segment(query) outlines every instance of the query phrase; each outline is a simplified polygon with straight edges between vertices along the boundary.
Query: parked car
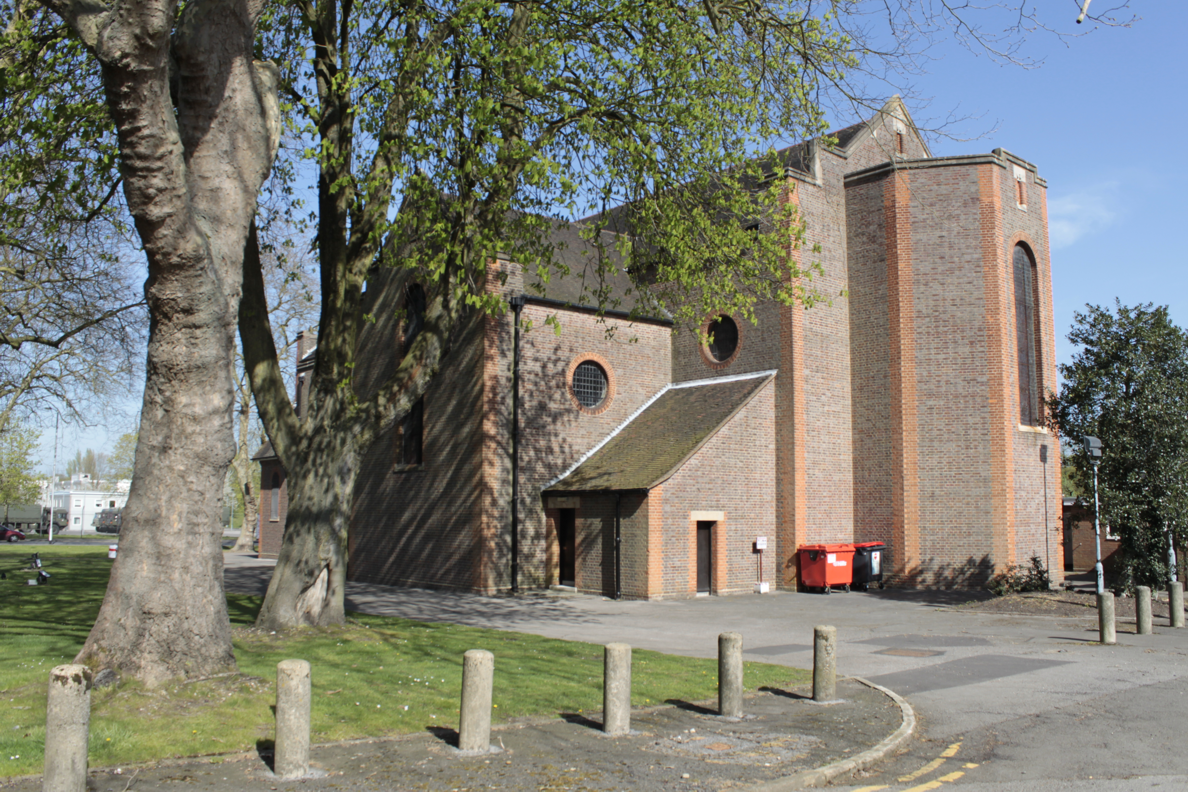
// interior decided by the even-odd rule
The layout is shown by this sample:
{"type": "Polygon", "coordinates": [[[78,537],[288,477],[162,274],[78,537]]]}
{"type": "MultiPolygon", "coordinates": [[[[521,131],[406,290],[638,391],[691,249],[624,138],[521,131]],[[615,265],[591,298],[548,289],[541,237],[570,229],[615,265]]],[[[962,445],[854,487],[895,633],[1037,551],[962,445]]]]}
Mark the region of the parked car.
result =
{"type": "Polygon", "coordinates": [[[7,525],[0,528],[0,541],[13,543],[26,539],[25,533],[13,527],[7,525]]]}
{"type": "Polygon", "coordinates": [[[108,508],[101,511],[96,517],[94,521],[94,525],[97,532],[119,534],[121,525],[121,509],[108,508]]]}

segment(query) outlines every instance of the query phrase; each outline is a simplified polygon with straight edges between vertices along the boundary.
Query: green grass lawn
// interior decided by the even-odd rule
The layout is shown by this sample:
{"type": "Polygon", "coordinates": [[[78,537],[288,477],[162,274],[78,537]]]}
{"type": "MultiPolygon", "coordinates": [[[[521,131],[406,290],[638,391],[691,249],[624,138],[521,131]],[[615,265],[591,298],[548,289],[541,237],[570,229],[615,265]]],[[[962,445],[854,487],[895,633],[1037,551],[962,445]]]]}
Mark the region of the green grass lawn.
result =
{"type": "MultiPolygon", "coordinates": [[[[93,692],[90,755],[91,766],[125,764],[176,756],[192,756],[250,750],[273,736],[275,664],[286,658],[306,659],[312,666],[314,743],[417,732],[436,727],[457,727],[463,652],[473,648],[489,649],[495,656],[493,723],[522,717],[587,712],[601,709],[602,646],[515,633],[352,613],[348,626],[280,634],[263,633],[250,628],[261,601],[255,597],[228,595],[239,673],[151,690],[130,682],[93,692]]],[[[0,777],[36,773],[42,770],[47,679],[50,668],[71,661],[83,643],[102,601],[110,566],[104,548],[38,545],[0,545],[0,568],[9,579],[0,581],[0,777]],[[27,587],[20,562],[37,549],[52,577],[48,586],[27,587]]],[[[716,660],[686,658],[635,649],[633,653],[633,705],[641,708],[672,700],[697,701],[716,697],[716,660]]],[[[809,672],[766,664],[746,663],[746,688],[798,685],[809,680],[809,672]]]]}

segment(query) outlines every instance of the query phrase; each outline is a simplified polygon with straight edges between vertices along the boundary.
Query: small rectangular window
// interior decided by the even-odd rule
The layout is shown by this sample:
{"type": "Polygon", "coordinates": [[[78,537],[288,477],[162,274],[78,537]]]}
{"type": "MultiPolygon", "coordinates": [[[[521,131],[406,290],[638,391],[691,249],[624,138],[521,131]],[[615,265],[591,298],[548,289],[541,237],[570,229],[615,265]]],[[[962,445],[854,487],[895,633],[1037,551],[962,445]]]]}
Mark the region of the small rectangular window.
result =
{"type": "Polygon", "coordinates": [[[897,153],[901,154],[905,154],[905,136],[903,132],[896,132],[896,141],[897,153]]]}

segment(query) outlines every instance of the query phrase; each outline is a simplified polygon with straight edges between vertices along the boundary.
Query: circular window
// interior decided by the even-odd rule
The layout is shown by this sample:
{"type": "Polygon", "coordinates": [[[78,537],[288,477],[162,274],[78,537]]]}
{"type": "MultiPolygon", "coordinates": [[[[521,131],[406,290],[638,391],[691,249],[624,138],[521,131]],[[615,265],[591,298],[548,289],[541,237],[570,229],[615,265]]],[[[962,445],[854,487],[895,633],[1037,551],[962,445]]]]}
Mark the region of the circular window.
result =
{"type": "Polygon", "coordinates": [[[572,391],[579,404],[586,409],[593,409],[599,407],[606,399],[608,391],[608,377],[606,371],[596,362],[592,360],[584,360],[574,368],[572,378],[572,391]]]}
{"type": "Polygon", "coordinates": [[[720,315],[708,324],[706,331],[710,338],[707,348],[708,354],[713,361],[720,363],[728,362],[738,349],[739,337],[739,329],[733,319],[726,315],[720,315]]]}

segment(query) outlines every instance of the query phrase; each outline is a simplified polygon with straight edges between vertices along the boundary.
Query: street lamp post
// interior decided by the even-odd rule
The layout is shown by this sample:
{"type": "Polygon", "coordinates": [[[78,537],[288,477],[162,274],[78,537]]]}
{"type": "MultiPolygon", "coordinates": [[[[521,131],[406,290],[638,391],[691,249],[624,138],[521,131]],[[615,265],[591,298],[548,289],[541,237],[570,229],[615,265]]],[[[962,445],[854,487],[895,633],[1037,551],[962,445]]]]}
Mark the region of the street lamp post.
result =
{"type": "Polygon", "coordinates": [[[1094,500],[1094,516],[1096,559],[1095,567],[1096,577],[1096,590],[1098,595],[1104,593],[1104,584],[1103,567],[1101,559],[1099,503],[1098,490],[1098,468],[1102,454],[1102,443],[1098,438],[1087,435],[1084,439],[1086,444],[1093,470],[1094,500]]]}
{"type": "Polygon", "coordinates": [[[56,467],[58,454],[58,441],[60,418],[60,414],[56,408],[50,407],[55,413],[55,436],[54,457],[49,490],[49,514],[48,543],[53,543],[53,532],[54,528],[56,467]]]}

